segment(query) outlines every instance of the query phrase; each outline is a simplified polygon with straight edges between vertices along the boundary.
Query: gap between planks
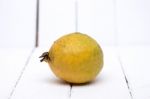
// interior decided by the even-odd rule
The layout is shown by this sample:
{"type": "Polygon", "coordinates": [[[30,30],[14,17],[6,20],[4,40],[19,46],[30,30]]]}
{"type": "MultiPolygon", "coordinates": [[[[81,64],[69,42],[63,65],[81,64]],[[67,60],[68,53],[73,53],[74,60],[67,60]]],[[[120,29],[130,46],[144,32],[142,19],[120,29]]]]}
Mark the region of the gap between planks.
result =
{"type": "MultiPolygon", "coordinates": [[[[23,67],[17,80],[15,83],[13,89],[12,87],[12,92],[11,90],[9,97],[8,95],[8,99],[12,99],[10,98],[12,97],[14,93],[16,88],[17,88],[17,86],[19,83],[25,71],[32,56],[36,49],[39,45],[39,7],[40,3],[39,0],[36,0],[36,21],[35,26],[36,24],[35,33],[35,48],[33,48],[26,61],[24,67],[23,67]]],[[[77,33],[78,29],[78,1],[75,1],[75,17],[76,15],[75,20],[75,30],[77,33]]],[[[69,99],[71,99],[72,86],[74,85],[70,84],[69,99]]]]}
{"type": "Polygon", "coordinates": [[[39,0],[37,0],[36,3],[36,21],[35,25],[36,23],[35,34],[35,47],[38,47],[39,45],[39,8],[40,4],[39,0]]]}
{"type": "Polygon", "coordinates": [[[114,36],[115,40],[114,41],[114,45],[117,49],[117,51],[116,56],[117,54],[118,61],[121,67],[124,78],[129,92],[131,99],[133,99],[133,96],[130,85],[129,86],[129,82],[125,72],[124,69],[121,58],[120,59],[120,54],[117,52],[119,52],[118,47],[119,46],[118,43],[119,42],[118,37],[118,29],[117,20],[118,22],[117,17],[117,0],[115,0],[113,1],[114,9],[114,29],[115,35],[114,36]]]}
{"type": "Polygon", "coordinates": [[[11,99],[12,96],[15,91],[15,90],[21,79],[26,69],[31,58],[36,48],[33,48],[30,53],[29,56],[28,56],[23,68],[22,69],[18,77],[18,78],[15,83],[11,91],[9,97],[8,95],[8,99],[11,99]]]}
{"type": "Polygon", "coordinates": [[[9,96],[8,95],[8,99],[11,99],[12,96],[15,91],[16,88],[22,77],[24,73],[31,58],[31,57],[38,46],[39,44],[39,4],[40,4],[39,0],[36,0],[36,19],[35,23],[36,27],[35,30],[35,46],[31,51],[31,52],[28,57],[23,68],[22,69],[20,74],[16,82],[15,83],[14,87],[13,87],[11,92],[9,96]]]}
{"type": "MultiPolygon", "coordinates": [[[[78,29],[78,0],[76,0],[74,1],[75,13],[75,32],[79,32],[78,29]]],[[[73,88],[73,84],[70,83],[69,98],[70,99],[71,99],[72,90],[73,88]]]]}
{"type": "Polygon", "coordinates": [[[73,86],[74,85],[70,83],[70,87],[69,94],[69,99],[71,99],[72,90],[73,86]]]}
{"type": "MultiPolygon", "coordinates": [[[[133,96],[131,88],[127,77],[123,66],[122,61],[119,54],[117,53],[117,55],[118,61],[121,67],[123,75],[124,75],[124,78],[128,89],[131,99],[133,99],[133,96]]],[[[119,50],[117,50],[118,53],[119,50]]]]}

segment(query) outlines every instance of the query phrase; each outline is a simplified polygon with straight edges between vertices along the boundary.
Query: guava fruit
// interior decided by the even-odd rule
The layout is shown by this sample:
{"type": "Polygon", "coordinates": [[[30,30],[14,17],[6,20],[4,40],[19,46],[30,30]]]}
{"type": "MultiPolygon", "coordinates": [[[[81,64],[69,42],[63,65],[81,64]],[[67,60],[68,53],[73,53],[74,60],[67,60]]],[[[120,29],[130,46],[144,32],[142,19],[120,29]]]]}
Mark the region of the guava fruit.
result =
{"type": "Polygon", "coordinates": [[[81,83],[86,83],[91,81],[95,79],[95,78],[103,68],[103,54],[102,50],[100,46],[94,39],[87,35],[82,33],[76,32],[75,33],[71,33],[63,36],[54,42],[49,51],[50,52],[45,52],[40,56],[41,60],[41,62],[43,61],[47,62],[49,66],[55,75],[59,78],[67,82],[72,83],[78,84],[81,83]]]}

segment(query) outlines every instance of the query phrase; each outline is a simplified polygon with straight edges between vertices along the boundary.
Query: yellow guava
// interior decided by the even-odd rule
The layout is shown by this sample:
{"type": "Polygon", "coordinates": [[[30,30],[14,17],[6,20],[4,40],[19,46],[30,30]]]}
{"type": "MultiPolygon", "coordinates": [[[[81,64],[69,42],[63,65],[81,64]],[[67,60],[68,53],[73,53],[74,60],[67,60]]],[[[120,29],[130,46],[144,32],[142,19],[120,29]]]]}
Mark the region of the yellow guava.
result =
{"type": "Polygon", "coordinates": [[[54,42],[54,43],[50,49],[49,52],[46,52],[41,55],[42,60],[40,61],[44,61],[48,63],[51,69],[55,75],[61,79],[66,81],[70,83],[76,83],[76,84],[80,83],[84,83],[92,81],[98,74],[101,70],[103,66],[103,53],[101,48],[97,42],[92,38],[85,34],[80,33],[78,32],[74,32],[76,33],[71,33],[63,36],[54,42]]]}

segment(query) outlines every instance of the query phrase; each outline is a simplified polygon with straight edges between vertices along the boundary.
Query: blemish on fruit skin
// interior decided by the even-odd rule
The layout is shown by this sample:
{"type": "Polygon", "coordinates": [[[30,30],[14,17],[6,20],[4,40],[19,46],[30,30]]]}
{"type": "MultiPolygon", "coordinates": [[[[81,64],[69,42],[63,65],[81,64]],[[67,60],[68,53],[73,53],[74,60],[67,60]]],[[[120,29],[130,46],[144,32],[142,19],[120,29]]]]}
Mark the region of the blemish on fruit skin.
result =
{"type": "Polygon", "coordinates": [[[85,34],[75,32],[75,33],[68,34],[63,36],[54,42],[52,46],[49,51],[49,54],[48,54],[51,60],[48,60],[48,63],[54,74],[58,77],[70,83],[85,83],[90,81],[94,79],[98,74],[101,70],[103,66],[103,55],[102,50],[98,43],[93,39],[87,35],[85,34]]]}

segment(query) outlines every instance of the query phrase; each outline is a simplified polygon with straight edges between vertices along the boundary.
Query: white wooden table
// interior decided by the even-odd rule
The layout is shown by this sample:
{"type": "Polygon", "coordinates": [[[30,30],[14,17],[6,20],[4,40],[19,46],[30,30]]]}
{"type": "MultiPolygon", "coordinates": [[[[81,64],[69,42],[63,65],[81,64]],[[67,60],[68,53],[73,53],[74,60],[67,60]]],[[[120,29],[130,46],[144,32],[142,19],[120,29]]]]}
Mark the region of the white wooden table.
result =
{"type": "Polygon", "coordinates": [[[40,0],[39,5],[39,25],[38,30],[39,38],[38,47],[34,47],[36,39],[35,33],[37,24],[36,8],[37,0],[0,0],[0,99],[150,99],[150,66],[149,58],[150,54],[150,5],[150,1],[146,0],[83,0],[40,0]],[[38,58],[44,51],[48,51],[53,42],[59,37],[67,33],[73,32],[76,31],[86,33],[96,39],[98,43],[100,43],[104,53],[104,67],[102,71],[92,83],[83,85],[72,85],[59,80],[51,71],[46,63],[40,63],[40,59],[38,58]]]}

